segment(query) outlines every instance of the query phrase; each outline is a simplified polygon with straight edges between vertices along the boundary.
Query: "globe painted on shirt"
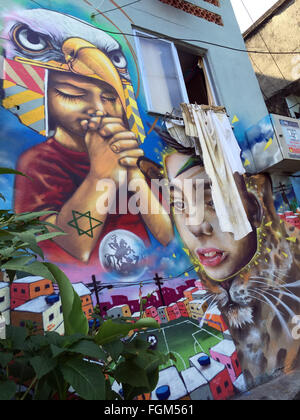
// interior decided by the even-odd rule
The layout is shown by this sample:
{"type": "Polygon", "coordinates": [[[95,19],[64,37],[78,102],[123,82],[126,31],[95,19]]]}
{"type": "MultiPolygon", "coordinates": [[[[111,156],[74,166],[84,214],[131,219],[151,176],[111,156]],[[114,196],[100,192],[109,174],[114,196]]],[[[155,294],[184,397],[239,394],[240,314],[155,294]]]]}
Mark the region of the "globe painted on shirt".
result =
{"type": "Polygon", "coordinates": [[[129,231],[123,230],[115,230],[106,235],[101,242],[99,249],[99,256],[100,262],[105,271],[106,271],[117,280],[122,281],[133,281],[139,279],[144,274],[147,269],[145,262],[146,249],[143,241],[136,235],[129,231]]]}

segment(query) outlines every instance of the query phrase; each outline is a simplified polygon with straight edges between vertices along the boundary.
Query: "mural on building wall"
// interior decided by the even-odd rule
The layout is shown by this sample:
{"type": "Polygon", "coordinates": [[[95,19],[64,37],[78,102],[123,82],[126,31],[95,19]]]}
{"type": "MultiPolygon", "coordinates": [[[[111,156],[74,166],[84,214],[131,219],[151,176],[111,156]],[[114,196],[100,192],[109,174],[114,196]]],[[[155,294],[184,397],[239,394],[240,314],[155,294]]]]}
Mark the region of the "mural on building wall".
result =
{"type": "MultiPolygon", "coordinates": [[[[171,205],[184,211],[181,215],[169,215],[164,206],[164,197],[149,187],[152,178],[207,180],[202,161],[176,146],[176,142],[160,136],[160,130],[146,134],[145,127],[153,127],[154,118],[144,114],[142,99],[137,99],[135,89],[137,73],[131,51],[120,36],[120,42],[104,30],[69,15],[45,9],[15,9],[5,13],[2,34],[4,38],[2,122],[4,127],[0,145],[1,166],[15,167],[28,175],[31,179],[18,177],[12,186],[7,178],[2,185],[7,204],[19,212],[48,210],[58,213],[46,219],[62,228],[68,235],[44,246],[45,257],[60,266],[70,278],[81,299],[86,316],[91,319],[94,304],[99,303],[102,315],[114,318],[127,317],[140,318],[140,298],[147,300],[145,315],[156,319],[162,325],[160,330],[144,333],[150,345],[163,351],[172,351],[178,360],[162,368],[159,385],[169,384],[171,399],[225,399],[246,388],[277,369],[284,367],[288,370],[299,357],[299,340],[293,338],[293,318],[300,314],[299,295],[299,231],[276,214],[268,176],[235,177],[240,197],[251,225],[251,234],[236,241],[232,234],[221,231],[211,195],[210,184],[206,182],[204,220],[188,228],[183,222],[187,201],[173,199],[171,205]],[[139,199],[146,197],[157,204],[159,212],[129,213],[128,206],[134,197],[123,187],[131,180],[143,181],[139,199]],[[104,201],[107,212],[98,211],[104,201]]],[[[4,279],[0,285],[0,296],[10,296],[10,305],[0,308],[10,322],[20,323],[26,319],[38,322],[44,330],[63,332],[59,311],[60,299],[53,300],[53,290],[41,279],[29,277],[17,280],[10,289],[4,279]],[[54,305],[53,313],[49,313],[49,305],[54,305]],[[46,309],[48,318],[41,315],[46,309]]],[[[157,394],[153,392],[148,398],[157,399],[157,394]]]]}

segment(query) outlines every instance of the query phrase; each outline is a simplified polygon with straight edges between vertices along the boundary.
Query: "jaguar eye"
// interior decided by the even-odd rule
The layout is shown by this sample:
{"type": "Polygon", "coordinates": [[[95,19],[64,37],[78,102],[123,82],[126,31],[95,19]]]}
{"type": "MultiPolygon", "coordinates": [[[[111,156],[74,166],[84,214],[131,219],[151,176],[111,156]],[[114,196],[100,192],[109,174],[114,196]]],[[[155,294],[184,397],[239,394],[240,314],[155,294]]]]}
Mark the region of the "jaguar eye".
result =
{"type": "Polygon", "coordinates": [[[35,53],[39,53],[49,49],[50,43],[47,36],[34,31],[24,25],[22,25],[15,28],[14,33],[14,41],[21,49],[35,53]]]}
{"type": "Polygon", "coordinates": [[[127,62],[125,57],[121,51],[110,52],[109,56],[113,64],[118,68],[119,68],[123,69],[127,67],[127,62]]]}

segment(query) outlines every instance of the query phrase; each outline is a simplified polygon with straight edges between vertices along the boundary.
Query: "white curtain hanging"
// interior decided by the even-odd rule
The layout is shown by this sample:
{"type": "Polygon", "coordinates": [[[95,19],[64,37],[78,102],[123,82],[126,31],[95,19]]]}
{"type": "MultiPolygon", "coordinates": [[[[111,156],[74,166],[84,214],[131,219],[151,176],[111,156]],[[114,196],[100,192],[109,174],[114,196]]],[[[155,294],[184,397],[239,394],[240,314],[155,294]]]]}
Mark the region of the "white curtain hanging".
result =
{"type": "Polygon", "coordinates": [[[240,196],[233,174],[237,171],[241,175],[245,173],[240,156],[240,149],[231,128],[227,115],[223,112],[216,112],[209,108],[205,110],[199,105],[182,104],[182,109],[186,127],[186,134],[195,136],[201,148],[205,170],[210,178],[212,185],[211,190],[217,216],[219,221],[220,227],[223,232],[231,232],[234,236],[235,240],[239,240],[245,237],[253,230],[249,221],[240,196]]]}

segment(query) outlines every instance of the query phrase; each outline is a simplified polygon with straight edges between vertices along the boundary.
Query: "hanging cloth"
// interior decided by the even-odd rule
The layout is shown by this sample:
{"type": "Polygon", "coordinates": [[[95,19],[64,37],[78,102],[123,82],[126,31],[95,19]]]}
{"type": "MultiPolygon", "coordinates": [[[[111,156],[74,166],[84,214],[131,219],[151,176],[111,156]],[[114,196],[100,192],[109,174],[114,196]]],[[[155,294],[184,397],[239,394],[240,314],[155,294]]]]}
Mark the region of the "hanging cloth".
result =
{"type": "Polygon", "coordinates": [[[198,140],[194,137],[188,136],[185,129],[185,124],[183,120],[182,121],[171,119],[170,120],[166,120],[165,127],[166,125],[167,130],[171,137],[175,139],[177,143],[181,145],[185,148],[194,149],[195,151],[196,156],[198,156],[202,158],[202,151],[198,140]]]}
{"type": "MultiPolygon", "coordinates": [[[[238,152],[239,147],[234,144],[234,139],[227,132],[228,126],[224,118],[220,118],[216,113],[210,109],[204,110],[198,105],[183,104],[182,108],[184,119],[188,122],[187,135],[197,132],[197,139],[201,147],[205,170],[210,179],[212,184],[211,188],[212,198],[215,206],[216,212],[222,232],[229,232],[233,234],[235,240],[239,240],[245,237],[253,230],[246,213],[233,175],[234,172],[244,173],[238,152]],[[231,143],[234,145],[230,153],[227,153],[231,143]],[[193,123],[193,128],[190,127],[193,123]]],[[[227,119],[226,114],[223,114],[227,119]]]]}
{"type": "Polygon", "coordinates": [[[246,172],[241,160],[241,150],[236,139],[231,126],[229,119],[225,113],[218,113],[211,111],[209,111],[216,130],[222,146],[223,152],[225,153],[233,173],[238,172],[241,176],[246,172]]]}

